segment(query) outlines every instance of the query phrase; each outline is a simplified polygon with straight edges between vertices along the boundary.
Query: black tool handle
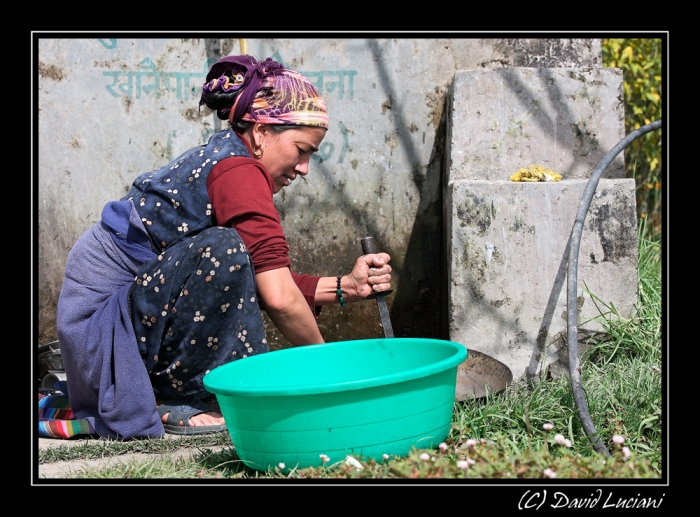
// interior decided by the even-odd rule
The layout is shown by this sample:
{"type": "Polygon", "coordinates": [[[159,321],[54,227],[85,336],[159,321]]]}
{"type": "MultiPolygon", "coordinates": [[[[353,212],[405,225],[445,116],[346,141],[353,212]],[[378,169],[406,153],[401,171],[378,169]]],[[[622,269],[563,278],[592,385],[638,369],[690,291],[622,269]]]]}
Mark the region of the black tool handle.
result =
{"type": "Polygon", "coordinates": [[[361,243],[363,251],[363,254],[374,254],[376,253],[374,241],[373,237],[366,237],[362,239],[361,238],[361,243]]]}
{"type": "MultiPolygon", "coordinates": [[[[366,237],[361,239],[361,243],[364,255],[377,253],[373,237],[366,237]]],[[[394,291],[391,289],[377,293],[372,293],[365,299],[374,299],[378,295],[386,295],[390,294],[394,291]]]]}

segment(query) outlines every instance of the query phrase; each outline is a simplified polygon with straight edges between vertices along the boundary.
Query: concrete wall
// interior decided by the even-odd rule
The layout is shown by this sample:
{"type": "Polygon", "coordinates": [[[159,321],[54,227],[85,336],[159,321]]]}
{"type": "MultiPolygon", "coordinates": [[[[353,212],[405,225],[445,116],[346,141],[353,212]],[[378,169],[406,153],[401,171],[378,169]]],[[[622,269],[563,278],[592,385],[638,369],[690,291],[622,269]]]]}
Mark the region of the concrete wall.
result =
{"type": "MultiPolygon", "coordinates": [[[[360,238],[373,235],[378,248],[393,255],[394,291],[388,298],[396,336],[448,338],[445,271],[441,263],[444,161],[446,140],[445,99],[456,70],[513,67],[548,68],[601,66],[600,39],[491,39],[246,39],[247,51],[259,58],[272,57],[308,75],[320,89],[330,111],[330,129],[308,177],[275,197],[292,251],[293,268],[300,273],[331,275],[348,272],[361,252],[360,238]]],[[[207,107],[198,108],[199,92],[210,63],[222,56],[241,53],[239,39],[64,39],[38,38],[38,183],[38,312],[37,328],[39,344],[55,339],[55,311],[67,253],[79,235],[99,219],[104,202],[124,196],[137,174],[161,166],[223,126],[207,107]]],[[[319,323],[327,341],[382,336],[375,302],[364,302],[345,307],[325,307],[319,323]]],[[[273,348],[287,344],[270,325],[270,338],[273,348]]]]}

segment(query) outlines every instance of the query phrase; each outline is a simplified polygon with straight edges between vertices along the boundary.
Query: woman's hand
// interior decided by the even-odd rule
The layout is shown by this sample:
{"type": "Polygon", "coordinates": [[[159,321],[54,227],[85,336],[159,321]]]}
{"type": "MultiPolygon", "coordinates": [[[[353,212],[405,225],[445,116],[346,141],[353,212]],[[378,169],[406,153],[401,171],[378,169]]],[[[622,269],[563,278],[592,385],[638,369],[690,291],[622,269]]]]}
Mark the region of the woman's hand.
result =
{"type": "Polygon", "coordinates": [[[390,256],[385,253],[377,253],[364,255],[358,258],[353,269],[349,275],[347,275],[355,292],[355,296],[358,300],[348,300],[351,301],[357,301],[365,298],[374,292],[381,292],[391,289],[391,277],[390,272],[393,270],[389,264],[390,256]]]}
{"type": "MultiPolygon", "coordinates": [[[[374,292],[381,292],[391,289],[391,275],[392,267],[388,264],[390,257],[387,253],[366,254],[357,259],[351,272],[341,277],[341,289],[343,298],[347,303],[361,301],[374,292]]],[[[337,277],[322,277],[317,285],[315,296],[315,304],[321,306],[339,303],[337,277]]]]}

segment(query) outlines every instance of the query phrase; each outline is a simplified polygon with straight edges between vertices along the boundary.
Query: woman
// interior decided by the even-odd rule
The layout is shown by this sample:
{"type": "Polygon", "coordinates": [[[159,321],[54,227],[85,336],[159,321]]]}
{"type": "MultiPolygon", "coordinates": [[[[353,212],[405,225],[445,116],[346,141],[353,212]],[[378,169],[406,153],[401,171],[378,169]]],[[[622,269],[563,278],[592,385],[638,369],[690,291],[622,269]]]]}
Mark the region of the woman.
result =
{"type": "Polygon", "coordinates": [[[57,312],[57,326],[67,378],[67,395],[76,418],[89,420],[98,435],[120,439],[220,431],[226,429],[222,415],[201,400],[209,396],[201,381],[208,371],[230,361],[269,351],[261,313],[263,309],[293,347],[324,342],[316,322],[322,305],[360,301],[373,292],[390,289],[390,257],[383,253],[359,256],[350,275],[331,277],[300,275],[290,271],[289,249],[271,196],[307,174],[310,156],[318,149],[329,126],[325,104],[315,87],[303,76],[268,58],[264,62],[245,55],[225,57],[211,66],[200,99],[231,127],[213,135],[207,144],[189,150],[168,165],[137,177],[127,197],[106,204],[100,222],[82,235],[69,254],[57,312]]]}

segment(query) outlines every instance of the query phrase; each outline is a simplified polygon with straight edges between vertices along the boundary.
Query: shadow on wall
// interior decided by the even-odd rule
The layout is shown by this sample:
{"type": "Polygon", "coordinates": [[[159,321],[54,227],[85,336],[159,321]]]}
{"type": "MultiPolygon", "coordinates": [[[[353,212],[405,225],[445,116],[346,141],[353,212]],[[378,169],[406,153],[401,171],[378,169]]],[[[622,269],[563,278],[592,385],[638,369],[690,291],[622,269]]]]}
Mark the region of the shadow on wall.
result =
{"type": "MultiPolygon", "coordinates": [[[[408,125],[405,121],[400,105],[395,108],[394,117],[403,149],[406,154],[408,162],[413,164],[411,178],[420,194],[420,199],[406,249],[402,269],[396,273],[398,287],[389,298],[393,297],[390,311],[395,337],[413,337],[447,339],[447,307],[444,290],[445,280],[442,252],[442,189],[441,180],[445,147],[446,123],[444,106],[446,99],[444,95],[441,103],[442,111],[427,169],[423,172],[419,155],[408,137],[408,125]]],[[[375,58],[380,84],[388,98],[395,99],[399,97],[381,58],[381,52],[376,40],[369,40],[369,46],[375,58]]],[[[401,250],[386,250],[395,254],[401,250]]],[[[383,242],[379,235],[376,240],[383,242]]],[[[445,84],[444,93],[448,90],[445,84]]]]}

